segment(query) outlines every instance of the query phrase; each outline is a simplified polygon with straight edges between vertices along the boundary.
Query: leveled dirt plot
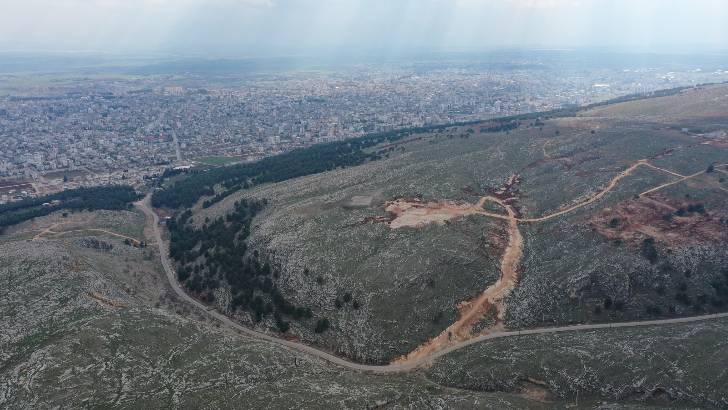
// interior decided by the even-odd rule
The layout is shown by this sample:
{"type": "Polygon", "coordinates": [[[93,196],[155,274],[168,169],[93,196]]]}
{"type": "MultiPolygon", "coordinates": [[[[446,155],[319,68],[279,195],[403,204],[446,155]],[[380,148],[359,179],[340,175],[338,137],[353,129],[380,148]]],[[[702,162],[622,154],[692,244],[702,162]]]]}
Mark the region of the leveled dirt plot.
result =
{"type": "MultiPolygon", "coordinates": [[[[392,215],[389,225],[392,229],[407,227],[412,227],[416,228],[431,224],[443,225],[448,221],[454,219],[472,215],[490,215],[493,214],[484,210],[484,203],[489,199],[483,198],[477,203],[473,204],[462,202],[453,201],[431,202],[424,203],[418,199],[407,200],[403,199],[399,199],[385,204],[385,211],[392,215]]],[[[494,215],[503,219],[507,219],[507,215],[494,215]]]]}
{"type": "MultiPolygon", "coordinates": [[[[516,213],[510,205],[495,197],[482,197],[476,205],[442,203],[439,207],[432,203],[426,205],[426,211],[434,211],[422,213],[418,203],[396,201],[386,209],[398,216],[389,224],[394,229],[408,226],[419,227],[425,224],[439,222],[440,218],[431,219],[431,214],[459,216],[464,212],[474,215],[497,217],[501,219],[505,215],[495,215],[482,211],[485,203],[491,201],[497,203],[507,211],[508,233],[508,240],[501,259],[501,277],[476,297],[458,304],[458,319],[441,333],[411,352],[397,359],[394,363],[414,360],[428,356],[456,342],[467,340],[475,336],[473,328],[490,314],[494,314],[495,324],[477,333],[482,334],[501,329],[506,309],[504,302],[516,286],[519,279],[519,271],[523,248],[523,241],[516,217],[516,213]],[[403,218],[404,222],[396,223],[403,218]]],[[[503,194],[509,193],[518,178],[513,176],[499,192],[503,194]]]]}

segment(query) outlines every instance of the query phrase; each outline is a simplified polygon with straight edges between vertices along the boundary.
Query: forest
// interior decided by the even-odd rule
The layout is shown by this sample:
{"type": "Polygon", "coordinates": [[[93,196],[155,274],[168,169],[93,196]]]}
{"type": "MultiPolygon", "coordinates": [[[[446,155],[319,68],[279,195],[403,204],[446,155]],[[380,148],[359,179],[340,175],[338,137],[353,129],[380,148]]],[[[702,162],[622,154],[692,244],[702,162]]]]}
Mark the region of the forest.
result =
{"type": "Polygon", "coordinates": [[[130,186],[105,186],[101,187],[82,188],[67,190],[53,194],[35,198],[29,198],[16,202],[0,205],[0,233],[6,227],[61,210],[97,210],[101,209],[110,210],[123,210],[132,207],[131,203],[139,199],[140,195],[130,186]]]}
{"type": "Polygon", "coordinates": [[[237,201],[232,213],[205,224],[201,229],[193,229],[188,223],[191,214],[189,210],[167,223],[171,237],[170,255],[178,263],[177,273],[179,281],[184,284],[187,290],[206,302],[211,303],[215,301],[215,289],[228,286],[231,296],[230,307],[234,310],[249,311],[256,322],[260,322],[266,316],[273,315],[278,330],[285,333],[290,327],[289,319],[304,320],[313,317],[310,308],[296,307],[285,299],[275,283],[280,274],[265,258],[256,251],[249,252],[246,242],[253,217],[263,209],[265,201],[237,201]]]}

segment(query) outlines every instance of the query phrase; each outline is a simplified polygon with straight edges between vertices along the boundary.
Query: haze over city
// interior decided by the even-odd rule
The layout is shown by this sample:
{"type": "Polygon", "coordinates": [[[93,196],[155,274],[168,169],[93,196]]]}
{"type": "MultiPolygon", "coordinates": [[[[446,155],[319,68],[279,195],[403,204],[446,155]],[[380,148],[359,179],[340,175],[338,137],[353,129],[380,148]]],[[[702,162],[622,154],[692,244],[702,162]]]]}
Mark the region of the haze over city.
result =
{"type": "Polygon", "coordinates": [[[725,50],[728,45],[728,2],[716,0],[209,0],[4,0],[0,20],[0,49],[16,51],[84,51],[136,53],[157,52],[193,55],[235,57],[278,54],[327,54],[369,52],[387,55],[416,50],[462,50],[473,51],[520,47],[548,48],[575,47],[584,48],[599,47],[645,51],[680,52],[702,50],[708,51],[725,50]]]}

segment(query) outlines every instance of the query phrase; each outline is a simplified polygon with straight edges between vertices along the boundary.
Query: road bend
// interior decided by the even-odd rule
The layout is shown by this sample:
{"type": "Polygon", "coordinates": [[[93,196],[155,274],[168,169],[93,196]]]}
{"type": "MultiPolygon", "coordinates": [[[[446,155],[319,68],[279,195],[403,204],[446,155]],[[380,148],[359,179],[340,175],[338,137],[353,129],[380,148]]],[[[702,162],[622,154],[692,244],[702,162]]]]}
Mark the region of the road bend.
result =
{"type": "Polygon", "coordinates": [[[512,337],[587,331],[603,329],[648,327],[698,322],[728,317],[728,313],[723,313],[689,317],[658,320],[595,324],[584,324],[530,329],[514,331],[501,331],[475,337],[449,346],[432,354],[409,361],[380,365],[370,365],[353,362],[323,350],[302,343],[286,340],[247,328],[190,296],[184,290],[179,283],[169,257],[169,244],[162,239],[158,216],[151,207],[151,193],[144,198],[135,204],[146,216],[146,221],[150,226],[153,237],[159,248],[160,259],[167,278],[170,285],[180,300],[192,306],[208,317],[216,320],[224,325],[249,337],[275,344],[289,350],[306,354],[350,370],[380,374],[387,374],[408,372],[430,364],[436,359],[474,344],[490,340],[512,337]]]}

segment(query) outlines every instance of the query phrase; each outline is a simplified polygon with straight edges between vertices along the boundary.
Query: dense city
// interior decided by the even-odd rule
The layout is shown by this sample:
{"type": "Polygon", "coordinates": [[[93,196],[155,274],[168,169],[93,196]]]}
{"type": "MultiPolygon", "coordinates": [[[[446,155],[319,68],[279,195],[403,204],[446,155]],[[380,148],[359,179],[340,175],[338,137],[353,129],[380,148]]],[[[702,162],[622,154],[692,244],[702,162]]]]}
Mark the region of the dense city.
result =
{"type": "Polygon", "coordinates": [[[445,68],[436,66],[368,64],[333,70],[295,71],[263,75],[247,74],[207,77],[188,75],[100,75],[92,81],[70,78],[59,81],[41,81],[13,89],[17,76],[0,76],[0,101],[0,204],[70,188],[117,184],[141,186],[170,167],[215,166],[258,159],[323,142],[338,141],[371,133],[436,124],[448,124],[584,105],[621,96],[661,89],[728,80],[728,70],[686,68],[681,70],[653,68],[558,69],[544,64],[520,61],[514,63],[482,66],[466,64],[445,68]]]}

